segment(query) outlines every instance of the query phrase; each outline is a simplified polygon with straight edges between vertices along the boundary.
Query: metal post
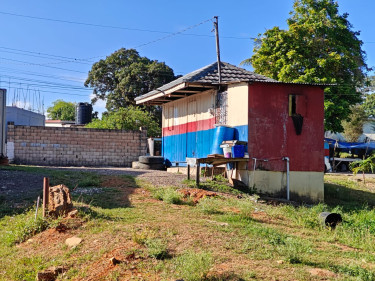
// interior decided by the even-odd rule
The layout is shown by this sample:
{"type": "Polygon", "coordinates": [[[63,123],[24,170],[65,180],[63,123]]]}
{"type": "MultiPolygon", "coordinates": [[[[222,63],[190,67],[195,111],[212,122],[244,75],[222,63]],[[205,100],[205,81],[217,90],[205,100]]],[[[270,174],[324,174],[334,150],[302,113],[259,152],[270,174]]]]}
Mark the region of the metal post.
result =
{"type": "Polygon", "coordinates": [[[282,160],[286,161],[287,169],[287,199],[289,202],[290,198],[290,174],[289,165],[290,161],[289,157],[283,157],[282,160]]]}
{"type": "Polygon", "coordinates": [[[214,25],[215,29],[216,43],[217,55],[218,73],[218,77],[219,85],[222,81],[221,76],[221,68],[220,53],[219,38],[218,21],[218,16],[215,16],[214,18],[215,20],[214,25]]]}
{"type": "Polygon", "coordinates": [[[37,201],[36,209],[35,216],[35,220],[36,222],[39,207],[40,197],[41,196],[38,196],[37,201]]]}
{"type": "Polygon", "coordinates": [[[43,217],[45,217],[48,209],[49,193],[49,178],[45,177],[44,176],[43,183],[43,217]]]}
{"type": "Polygon", "coordinates": [[[5,136],[6,112],[6,90],[4,89],[0,89],[0,158],[6,157],[5,148],[6,134],[5,136]]]}
{"type": "Polygon", "coordinates": [[[190,180],[190,166],[188,163],[187,168],[187,179],[190,180]]]}
{"type": "Polygon", "coordinates": [[[199,188],[200,182],[200,164],[201,163],[197,162],[196,167],[196,187],[199,188]]]}

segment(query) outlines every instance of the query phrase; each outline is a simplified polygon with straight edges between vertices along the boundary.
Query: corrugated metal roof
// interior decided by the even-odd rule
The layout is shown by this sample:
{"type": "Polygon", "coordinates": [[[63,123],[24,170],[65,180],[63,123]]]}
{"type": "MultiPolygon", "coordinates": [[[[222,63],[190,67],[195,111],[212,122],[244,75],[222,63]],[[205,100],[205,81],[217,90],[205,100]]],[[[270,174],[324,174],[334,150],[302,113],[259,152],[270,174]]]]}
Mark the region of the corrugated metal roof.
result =
{"type": "MultiPolygon", "coordinates": [[[[179,78],[158,88],[143,95],[135,98],[136,101],[144,99],[151,96],[170,89],[174,87],[183,83],[196,83],[209,84],[214,85],[219,83],[218,79],[217,62],[211,64],[194,71],[179,78]]],[[[221,76],[222,84],[226,84],[238,82],[259,82],[270,83],[293,84],[311,85],[320,86],[327,86],[323,84],[299,83],[287,83],[278,81],[233,65],[225,62],[221,62],[221,76]]]]}

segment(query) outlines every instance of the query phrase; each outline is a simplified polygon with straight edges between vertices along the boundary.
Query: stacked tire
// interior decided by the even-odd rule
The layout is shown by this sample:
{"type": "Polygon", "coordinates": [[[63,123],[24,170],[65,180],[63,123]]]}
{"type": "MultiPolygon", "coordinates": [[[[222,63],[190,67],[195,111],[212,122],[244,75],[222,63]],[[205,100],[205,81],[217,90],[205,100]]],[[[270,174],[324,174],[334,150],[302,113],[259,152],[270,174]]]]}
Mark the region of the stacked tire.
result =
{"type": "Polygon", "coordinates": [[[140,160],[136,162],[132,162],[132,168],[137,169],[156,170],[165,170],[164,159],[164,157],[160,156],[140,156],[139,159],[140,160]]]}

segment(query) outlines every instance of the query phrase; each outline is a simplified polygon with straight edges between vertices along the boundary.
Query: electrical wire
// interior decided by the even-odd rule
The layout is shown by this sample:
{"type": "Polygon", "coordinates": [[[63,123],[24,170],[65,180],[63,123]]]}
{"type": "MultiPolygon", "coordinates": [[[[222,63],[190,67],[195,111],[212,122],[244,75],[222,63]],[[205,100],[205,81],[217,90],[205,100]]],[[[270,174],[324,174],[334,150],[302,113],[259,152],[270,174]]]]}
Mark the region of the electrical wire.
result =
{"type": "Polygon", "coordinates": [[[87,88],[85,87],[72,85],[59,83],[55,83],[47,81],[38,80],[25,78],[24,77],[20,77],[5,75],[0,74],[0,78],[6,78],[19,81],[23,81],[27,82],[36,83],[35,85],[43,87],[52,87],[64,89],[69,89],[79,91],[85,91],[85,92],[94,90],[91,88],[87,88]]]}
{"type": "Polygon", "coordinates": [[[18,52],[5,50],[0,50],[0,52],[14,54],[18,55],[27,56],[33,57],[47,59],[52,60],[56,60],[60,62],[56,62],[50,64],[74,63],[86,65],[92,65],[92,63],[84,62],[83,61],[71,60],[62,59],[54,58],[49,57],[40,55],[36,55],[25,53],[18,52]]]}
{"type": "Polygon", "coordinates": [[[197,24],[190,26],[182,30],[168,35],[154,40],[150,41],[146,43],[141,44],[133,48],[137,49],[148,45],[165,39],[181,34],[188,30],[195,28],[205,23],[213,20],[213,18],[211,18],[197,24]]]}
{"type": "Polygon", "coordinates": [[[88,61],[87,59],[81,58],[70,57],[58,55],[48,54],[49,53],[38,52],[26,50],[12,48],[1,46],[0,45],[0,49],[10,50],[15,51],[23,52],[33,54],[41,55],[46,56],[59,58],[69,60],[84,61],[88,61]]]}
{"type": "MultiPolygon", "coordinates": [[[[77,94],[71,93],[62,92],[50,91],[40,90],[36,90],[36,91],[38,91],[46,93],[50,93],[63,95],[80,96],[85,97],[89,97],[90,95],[77,94]]],[[[26,90],[35,91],[34,89],[22,87],[22,85],[26,85],[28,84],[22,84],[18,87],[10,87],[13,89],[17,89],[26,90]]],[[[8,81],[4,81],[0,80],[0,84],[3,83],[7,84],[9,83],[8,81]]],[[[14,84],[19,85],[21,84],[19,83],[16,83],[10,82],[10,84],[14,84]]],[[[6,86],[5,88],[7,88],[6,86]]],[[[8,88],[9,90],[9,87],[8,88]]]]}
{"type": "Polygon", "coordinates": [[[18,62],[22,64],[29,65],[40,66],[50,68],[61,70],[72,72],[81,73],[87,74],[87,72],[80,71],[76,70],[67,69],[58,67],[50,66],[50,65],[34,63],[22,61],[0,57],[0,62],[1,64],[1,60],[5,60],[14,62],[18,62]]]}
{"type": "Polygon", "coordinates": [[[12,68],[2,67],[0,65],[0,72],[12,73],[21,74],[25,75],[42,77],[51,79],[55,80],[70,81],[68,82],[81,83],[81,84],[85,81],[76,81],[71,79],[67,79],[60,76],[49,75],[42,73],[30,71],[16,69],[12,68]]]}
{"type": "MultiPolygon", "coordinates": [[[[104,28],[114,29],[127,30],[131,31],[155,33],[166,34],[170,34],[171,36],[175,32],[155,30],[135,28],[123,27],[118,26],[106,25],[90,23],[81,22],[65,20],[55,19],[43,17],[32,16],[0,11],[0,14],[11,16],[26,18],[40,20],[63,23],[80,25],[104,28]]],[[[222,36],[219,38],[234,39],[239,39],[244,40],[255,39],[255,37],[244,37],[226,36],[222,36]]],[[[210,37],[215,37],[214,35],[198,34],[191,34],[187,33],[189,34],[181,34],[187,36],[210,37]]]]}

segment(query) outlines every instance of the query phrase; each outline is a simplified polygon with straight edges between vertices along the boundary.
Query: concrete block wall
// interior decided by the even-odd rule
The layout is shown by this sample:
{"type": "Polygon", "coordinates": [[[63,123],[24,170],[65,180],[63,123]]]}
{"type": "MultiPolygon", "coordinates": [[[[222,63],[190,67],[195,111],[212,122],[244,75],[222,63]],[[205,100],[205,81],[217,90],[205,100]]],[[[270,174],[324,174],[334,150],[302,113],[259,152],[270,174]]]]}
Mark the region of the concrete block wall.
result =
{"type": "Polygon", "coordinates": [[[7,154],[14,157],[10,160],[17,164],[45,165],[68,166],[108,166],[131,167],[132,161],[138,161],[138,157],[146,154],[147,144],[147,138],[146,131],[132,131],[100,129],[78,128],[45,127],[31,126],[20,126],[8,125],[7,144],[8,149],[7,154]]]}

